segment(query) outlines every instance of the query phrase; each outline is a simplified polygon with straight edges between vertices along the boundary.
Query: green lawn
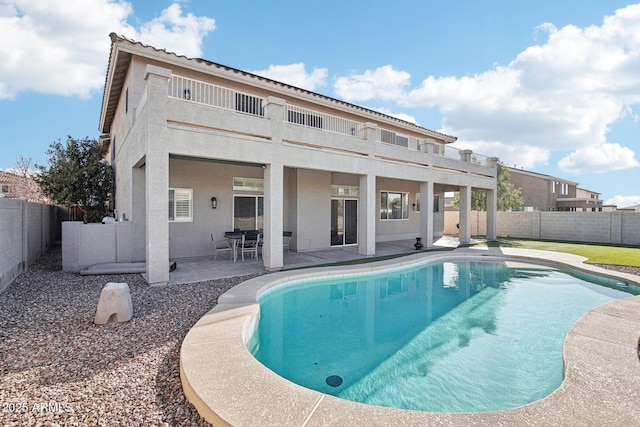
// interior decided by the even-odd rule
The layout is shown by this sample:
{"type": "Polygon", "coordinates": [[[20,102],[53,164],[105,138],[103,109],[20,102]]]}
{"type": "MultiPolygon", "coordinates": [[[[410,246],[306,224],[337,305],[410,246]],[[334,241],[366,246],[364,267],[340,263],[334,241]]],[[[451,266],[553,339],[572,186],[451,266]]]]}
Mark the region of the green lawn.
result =
{"type": "Polygon", "coordinates": [[[529,249],[535,249],[552,251],[569,253],[583,256],[588,259],[587,263],[600,264],[606,264],[627,266],[640,267],[640,247],[620,246],[597,244],[543,241],[520,239],[509,239],[501,238],[494,242],[490,242],[489,246],[510,247],[529,249]]]}

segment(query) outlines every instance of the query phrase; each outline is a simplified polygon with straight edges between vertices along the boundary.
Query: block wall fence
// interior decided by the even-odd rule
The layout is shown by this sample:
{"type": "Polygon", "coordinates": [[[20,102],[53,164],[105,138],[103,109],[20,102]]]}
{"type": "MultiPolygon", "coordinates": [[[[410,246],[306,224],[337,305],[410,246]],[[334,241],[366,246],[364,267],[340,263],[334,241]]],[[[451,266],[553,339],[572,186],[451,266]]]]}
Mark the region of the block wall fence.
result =
{"type": "MultiPolygon", "coordinates": [[[[558,212],[535,211],[531,212],[497,212],[497,237],[505,237],[598,243],[620,245],[640,246],[640,213],[632,212],[558,212]]],[[[472,211],[471,216],[472,235],[486,235],[486,212],[480,211],[472,211]]],[[[444,235],[455,235],[458,231],[456,225],[459,221],[459,211],[446,211],[445,216],[445,224],[444,235]]]]}
{"type": "Polygon", "coordinates": [[[68,218],[68,209],[57,206],[29,202],[24,200],[0,198],[0,292],[4,291],[14,280],[44,253],[57,241],[61,240],[62,235],[61,228],[62,221],[68,218]]]}
{"type": "MultiPolygon", "coordinates": [[[[532,239],[569,241],[640,246],[640,213],[626,212],[497,212],[497,236],[532,239]]],[[[29,202],[22,200],[0,198],[0,293],[55,243],[63,239],[62,224],[68,217],[68,210],[62,207],[29,202]]],[[[65,271],[77,271],[97,262],[129,262],[142,257],[142,252],[131,239],[131,223],[105,225],[93,224],[86,225],[79,222],[65,222],[66,251],[71,257],[66,260],[65,271]],[[99,242],[100,251],[89,250],[99,242]]],[[[486,212],[472,211],[471,216],[472,235],[486,235],[486,212]]],[[[455,211],[446,211],[444,235],[456,235],[458,231],[456,225],[459,221],[459,213],[455,211]]]]}

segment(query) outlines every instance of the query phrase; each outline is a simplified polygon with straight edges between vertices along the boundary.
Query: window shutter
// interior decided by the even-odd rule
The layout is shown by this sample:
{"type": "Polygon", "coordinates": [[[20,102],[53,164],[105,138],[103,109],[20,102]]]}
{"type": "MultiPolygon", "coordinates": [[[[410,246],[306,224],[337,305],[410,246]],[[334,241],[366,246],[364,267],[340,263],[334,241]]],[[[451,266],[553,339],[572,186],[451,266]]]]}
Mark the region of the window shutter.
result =
{"type": "Polygon", "coordinates": [[[175,210],[175,190],[171,189],[169,191],[169,202],[168,207],[169,221],[171,221],[175,220],[174,214],[175,210]]]}
{"type": "Polygon", "coordinates": [[[191,220],[191,192],[187,190],[176,190],[175,195],[175,220],[191,220]]]}

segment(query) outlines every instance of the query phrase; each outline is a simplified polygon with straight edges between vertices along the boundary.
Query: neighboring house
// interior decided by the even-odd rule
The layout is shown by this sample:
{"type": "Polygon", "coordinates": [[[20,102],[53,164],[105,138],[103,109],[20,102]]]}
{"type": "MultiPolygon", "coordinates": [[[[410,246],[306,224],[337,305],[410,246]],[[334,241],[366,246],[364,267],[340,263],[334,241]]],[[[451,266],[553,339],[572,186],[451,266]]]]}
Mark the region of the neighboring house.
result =
{"type": "Polygon", "coordinates": [[[32,202],[47,203],[48,201],[39,194],[39,190],[37,185],[33,179],[23,177],[23,176],[4,171],[0,171],[0,197],[16,199],[24,199],[32,202]]]}
{"type": "Polygon", "coordinates": [[[419,238],[429,248],[444,228],[444,191],[462,192],[460,238],[463,244],[470,240],[470,190],[486,189],[490,207],[487,222],[487,238],[495,240],[495,207],[497,160],[446,146],[457,139],[372,110],[201,59],[190,59],[113,34],[99,128],[109,149],[107,157],[115,169],[115,206],[119,218],[125,217],[132,222],[132,258],[146,259],[147,281],[152,284],[167,283],[169,259],[209,255],[213,252],[210,235],[221,241],[225,231],[236,229],[263,229],[263,260],[266,270],[279,270],[283,265],[283,231],[292,231],[291,250],[305,251],[354,245],[364,257],[375,255],[375,242],[419,238]]]}
{"type": "Polygon", "coordinates": [[[599,197],[600,193],[578,188],[578,183],[560,178],[514,168],[509,168],[509,182],[520,189],[524,200],[523,211],[602,211],[602,201],[599,197]]]}
{"type": "Polygon", "coordinates": [[[629,206],[622,208],[617,209],[620,211],[636,212],[640,212],[640,204],[636,204],[634,205],[629,206]]]}
{"type": "Polygon", "coordinates": [[[604,205],[603,203],[602,208],[602,212],[613,212],[618,210],[617,207],[617,205],[604,205]]]}
{"type": "MultiPolygon", "coordinates": [[[[584,212],[589,211],[603,211],[603,202],[600,198],[600,193],[580,188],[576,188],[576,196],[575,200],[562,200],[561,202],[569,205],[569,210],[574,211],[580,211],[584,212]]],[[[559,207],[565,207],[564,205],[559,207]]]]}

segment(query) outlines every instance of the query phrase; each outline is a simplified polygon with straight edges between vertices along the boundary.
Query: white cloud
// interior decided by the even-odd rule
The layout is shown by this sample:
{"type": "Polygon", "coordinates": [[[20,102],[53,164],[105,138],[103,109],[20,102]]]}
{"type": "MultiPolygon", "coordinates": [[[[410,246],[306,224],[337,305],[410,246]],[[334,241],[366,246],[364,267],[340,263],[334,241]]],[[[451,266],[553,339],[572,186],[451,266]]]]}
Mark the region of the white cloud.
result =
{"type": "Polygon", "coordinates": [[[123,0],[59,0],[54,2],[34,0],[0,0],[0,38],[3,42],[0,46],[0,100],[15,98],[22,90],[73,96],[89,97],[92,91],[102,89],[110,45],[109,32],[115,32],[149,44],[191,56],[199,56],[202,38],[215,27],[213,20],[182,13],[180,6],[175,4],[164,10],[160,17],[142,25],[139,32],[126,21],[134,14],[131,4],[123,0]]]}
{"type": "Polygon", "coordinates": [[[326,68],[313,69],[312,73],[307,73],[304,62],[287,65],[270,65],[266,70],[252,71],[252,73],[277,81],[314,92],[317,88],[325,85],[328,73],[326,68]]]}
{"type": "Polygon", "coordinates": [[[635,154],[631,149],[615,144],[604,143],[600,145],[591,147],[587,147],[576,150],[559,161],[558,166],[564,171],[578,174],[583,173],[602,173],[608,171],[628,169],[640,166],[640,164],[635,158],[635,154]]]}
{"type": "MultiPolygon", "coordinates": [[[[459,149],[470,149],[475,153],[486,155],[492,157],[496,157],[495,153],[500,153],[499,161],[507,166],[517,168],[532,169],[538,165],[547,163],[550,156],[549,150],[534,146],[525,144],[508,144],[498,141],[458,141],[452,145],[459,149]]],[[[442,131],[447,134],[452,134],[451,130],[446,129],[442,131]]]]}
{"type": "Polygon", "coordinates": [[[405,96],[404,92],[404,88],[410,84],[410,74],[406,72],[396,70],[390,65],[386,65],[373,70],[367,70],[361,74],[352,74],[346,77],[339,77],[334,84],[334,90],[339,97],[350,102],[360,102],[375,99],[395,100],[400,99],[405,96]]]}
{"type": "Polygon", "coordinates": [[[619,208],[623,208],[640,204],[640,195],[632,196],[627,196],[617,195],[607,200],[603,203],[606,205],[615,205],[619,208]]]}
{"type": "Polygon", "coordinates": [[[456,135],[465,146],[485,147],[491,151],[481,153],[499,157],[506,163],[532,167],[548,161],[553,151],[571,152],[559,165],[571,173],[594,172],[587,164],[603,172],[639,166],[632,150],[607,140],[608,127],[624,118],[638,118],[633,109],[640,104],[640,3],[616,11],[614,15],[605,17],[602,25],[580,28],[570,25],[558,29],[550,23],[539,26],[536,31],[547,36],[541,44],[527,48],[506,66],[498,66],[473,76],[455,77],[428,77],[412,90],[408,90],[410,75],[387,66],[363,73],[337,79],[334,91],[343,98],[358,101],[377,99],[395,100],[401,106],[418,108],[437,107],[443,115],[446,133],[456,135]],[[612,157],[603,160],[603,151],[612,157]]]}
{"type": "Polygon", "coordinates": [[[138,39],[144,43],[189,57],[200,57],[202,52],[202,39],[211,31],[215,30],[215,20],[205,17],[197,17],[190,13],[183,16],[180,4],[174,3],[162,12],[160,17],[142,25],[138,39]]]}

